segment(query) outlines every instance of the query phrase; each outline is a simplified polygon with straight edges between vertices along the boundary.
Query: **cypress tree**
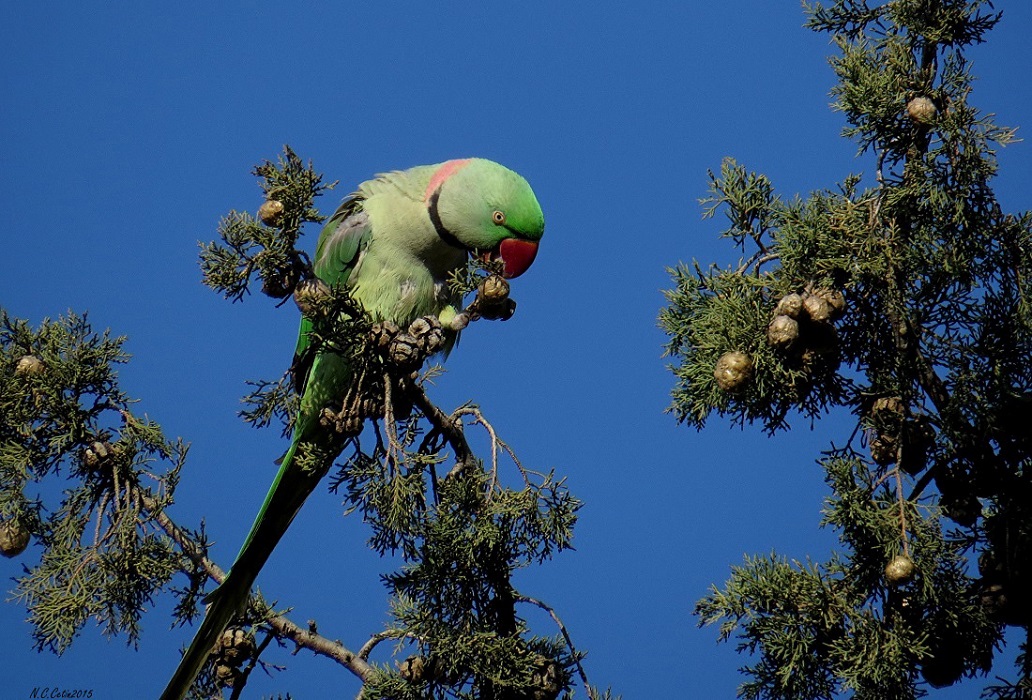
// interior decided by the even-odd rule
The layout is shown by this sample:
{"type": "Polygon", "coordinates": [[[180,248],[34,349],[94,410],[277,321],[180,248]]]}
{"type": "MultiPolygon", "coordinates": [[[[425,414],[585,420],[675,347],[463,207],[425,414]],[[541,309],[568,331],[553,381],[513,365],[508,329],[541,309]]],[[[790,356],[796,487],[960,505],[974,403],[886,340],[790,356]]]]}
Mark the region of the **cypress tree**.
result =
{"type": "Polygon", "coordinates": [[[1032,689],[1028,636],[1032,623],[1032,372],[1029,361],[1032,348],[1032,213],[1003,213],[990,185],[998,166],[993,153],[1015,135],[971,104],[972,79],[965,53],[1002,19],[990,2],[949,0],[838,1],[806,5],[808,27],[834,37],[835,106],[846,118],[844,136],[855,141],[869,169],[828,189],[790,200],[779,197],[768,178],[728,159],[711,178],[707,214],[725,213],[729,226],[722,234],[742,250],[741,260],[729,267],[681,264],[671,272],[674,284],[660,317],[676,377],[672,409],[681,422],[702,429],[712,413],[778,433],[797,415],[813,419],[832,411],[850,414],[854,428],[819,456],[830,491],[821,524],[835,528],[841,547],[825,561],[791,562],[779,555],[749,557],[695,606],[701,624],[717,624],[721,640],[735,639],[750,659],[739,693],[744,698],[912,698],[970,676],[994,672],[984,698],[1028,697],[1032,689]],[[1008,626],[1023,629],[1016,669],[993,663],[1008,626]]]}

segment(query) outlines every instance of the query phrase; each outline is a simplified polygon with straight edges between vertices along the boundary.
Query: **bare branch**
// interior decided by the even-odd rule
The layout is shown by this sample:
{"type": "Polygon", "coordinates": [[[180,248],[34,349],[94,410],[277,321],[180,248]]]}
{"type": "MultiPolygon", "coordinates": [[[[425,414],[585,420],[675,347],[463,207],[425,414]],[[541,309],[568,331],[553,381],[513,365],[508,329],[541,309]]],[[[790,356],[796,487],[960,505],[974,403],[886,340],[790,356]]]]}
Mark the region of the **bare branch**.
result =
{"type": "Polygon", "coordinates": [[[586,673],[581,663],[573,643],[572,638],[565,626],[553,608],[545,603],[533,598],[517,594],[515,597],[515,601],[534,605],[547,612],[552,619],[556,624],[565,640],[578,671],[578,674],[584,684],[585,688],[590,688],[586,673]]]}
{"type": "Polygon", "coordinates": [[[400,384],[402,389],[436,429],[442,434],[455,452],[456,464],[449,474],[458,473],[475,465],[475,457],[466,439],[461,426],[456,424],[454,417],[447,414],[430,401],[422,387],[416,383],[408,380],[401,380],[400,384]]]}
{"type": "Polygon", "coordinates": [[[417,636],[400,629],[389,629],[374,635],[359,649],[358,658],[366,661],[374,648],[383,641],[390,639],[400,639],[407,638],[415,640],[420,640],[417,636]]]}
{"type": "MultiPolygon", "coordinates": [[[[337,641],[331,640],[310,629],[303,628],[282,615],[273,615],[264,620],[280,639],[288,639],[318,655],[330,658],[346,668],[363,681],[367,680],[375,670],[371,665],[337,641]]],[[[189,559],[204,570],[208,577],[220,585],[225,580],[226,574],[219,566],[206,557],[191,537],[165,514],[158,503],[148,493],[140,493],[142,503],[154,520],[168,536],[172,538],[189,559]]]]}

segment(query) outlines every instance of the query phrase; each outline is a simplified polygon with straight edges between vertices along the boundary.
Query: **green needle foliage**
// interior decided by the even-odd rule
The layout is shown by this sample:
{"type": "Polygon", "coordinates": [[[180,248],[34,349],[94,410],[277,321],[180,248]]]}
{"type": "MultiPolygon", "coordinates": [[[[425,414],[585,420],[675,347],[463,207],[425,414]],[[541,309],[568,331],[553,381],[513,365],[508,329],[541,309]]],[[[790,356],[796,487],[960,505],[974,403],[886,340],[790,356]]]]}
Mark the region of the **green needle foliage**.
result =
{"type": "Polygon", "coordinates": [[[284,297],[290,294],[306,267],[307,256],[295,247],[306,223],[318,223],[326,219],[314,208],[314,199],[337,183],[323,184],[321,175],[313,170],[311,163],[306,164],[287,146],[282,155],[275,164],[268,160],[255,167],[252,173],[260,178],[260,184],[266,199],[266,208],[260,209],[258,218],[247,212],[230,211],[219,223],[220,243],[201,244],[200,258],[203,280],[208,286],[235,301],[240,301],[247,292],[249,283],[256,275],[263,280],[263,291],[274,297],[284,297]]]}
{"type": "Polygon", "coordinates": [[[1024,630],[1013,678],[985,688],[986,698],[1030,697],[1032,676],[1028,637],[1032,622],[1032,442],[1028,428],[1032,418],[1031,317],[1032,213],[1004,214],[989,185],[997,169],[994,149],[1013,140],[1013,130],[1000,127],[969,103],[972,79],[964,53],[1001,19],[990,2],[945,0],[837,1],[807,5],[810,28],[833,35],[839,54],[830,61],[840,81],[832,93],[847,122],[843,135],[856,141],[873,172],[849,176],[838,186],[786,202],[767,179],[729,160],[712,179],[706,214],[726,214],[728,236],[743,252],[738,264],[725,268],[679,265],[660,322],[671,338],[666,351],[676,361],[672,411],[681,421],[701,429],[713,411],[740,424],[757,422],[771,433],[787,428],[792,413],[813,420],[833,409],[850,411],[856,428],[820,459],[831,491],[821,523],[836,529],[843,551],[824,562],[790,562],[779,556],[750,557],[696,606],[702,624],[718,624],[722,639],[738,638],[740,651],[752,657],[739,695],[748,698],[913,698],[978,674],[1007,675],[993,660],[1008,625],[1024,630]]]}
{"type": "Polygon", "coordinates": [[[151,515],[171,500],[187,450],[182,442],[165,440],[158,425],[129,411],[132,401],[119,387],[115,367],[128,361],[121,339],[94,332],[84,316],[70,315],[32,327],[0,310],[0,550],[7,557],[19,556],[32,540],[44,547],[41,559],[16,580],[15,597],[27,606],[37,648],[63,652],[91,617],[110,635],[124,633],[134,645],[140,633],[140,617],[150,602],[179,571],[195,571],[153,520],[151,515]]]}

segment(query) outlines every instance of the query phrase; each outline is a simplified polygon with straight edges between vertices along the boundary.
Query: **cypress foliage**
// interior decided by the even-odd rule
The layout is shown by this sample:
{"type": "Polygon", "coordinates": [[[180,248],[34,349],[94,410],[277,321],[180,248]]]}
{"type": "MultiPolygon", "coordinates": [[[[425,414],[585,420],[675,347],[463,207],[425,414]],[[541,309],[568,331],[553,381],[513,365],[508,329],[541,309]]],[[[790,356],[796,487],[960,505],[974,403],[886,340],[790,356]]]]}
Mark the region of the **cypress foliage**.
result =
{"type": "Polygon", "coordinates": [[[947,0],[837,1],[806,5],[809,27],[832,35],[839,53],[831,61],[839,81],[832,94],[847,123],[844,133],[874,167],[866,176],[850,175],[838,186],[789,201],[780,198],[767,178],[729,160],[712,179],[708,213],[725,213],[731,226],[723,233],[744,251],[740,264],[725,269],[683,264],[671,271],[675,283],[659,321],[671,338],[666,350],[676,363],[672,410],[681,421],[701,429],[713,411],[741,424],[756,422],[772,433],[787,428],[791,413],[813,419],[830,410],[848,410],[857,428],[820,458],[831,491],[822,522],[837,530],[842,550],[824,562],[792,563],[777,555],[749,558],[696,606],[702,624],[719,624],[721,640],[735,637],[752,660],[739,693],[744,698],[912,698],[978,673],[1011,678],[986,687],[984,698],[1029,697],[1032,681],[1028,636],[1032,623],[1032,443],[1027,432],[1032,410],[1031,213],[1004,214],[989,183],[997,171],[994,149],[1013,140],[1013,130],[998,126],[969,102],[972,80],[965,55],[1001,18],[989,2],[947,0]],[[993,667],[1007,625],[1024,629],[1016,670],[993,667]],[[737,384],[727,370],[728,354],[751,369],[737,384]]]}

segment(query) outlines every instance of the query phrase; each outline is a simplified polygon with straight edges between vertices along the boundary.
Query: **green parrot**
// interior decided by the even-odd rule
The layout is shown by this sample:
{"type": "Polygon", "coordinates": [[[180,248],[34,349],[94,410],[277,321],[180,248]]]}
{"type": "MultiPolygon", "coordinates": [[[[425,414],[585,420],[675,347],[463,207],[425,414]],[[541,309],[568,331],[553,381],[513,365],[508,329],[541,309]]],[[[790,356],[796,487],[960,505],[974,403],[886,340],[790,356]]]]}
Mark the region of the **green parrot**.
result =
{"type": "MultiPolygon", "coordinates": [[[[533,263],[544,228],[542,209],[524,177],[488,159],[469,158],[379,175],[363,184],[342,203],[324,227],[319,238],[314,261],[314,274],[329,286],[344,285],[374,320],[392,322],[403,329],[417,318],[436,315],[446,331],[448,348],[468,321],[447,283],[450,273],[464,267],[470,254],[501,262],[504,277],[517,277],[533,263]]],[[[326,436],[318,421],[323,407],[339,405],[352,379],[346,359],[330,352],[307,353],[312,322],[303,317],[295,356],[295,381],[302,396],[290,446],[281,461],[280,469],[227,578],[205,599],[210,605],[192,642],[162,695],[160,700],[182,700],[226,627],[245,605],[254,580],[300,508],[329,468],[308,471],[296,465],[296,456],[326,436]]]]}

